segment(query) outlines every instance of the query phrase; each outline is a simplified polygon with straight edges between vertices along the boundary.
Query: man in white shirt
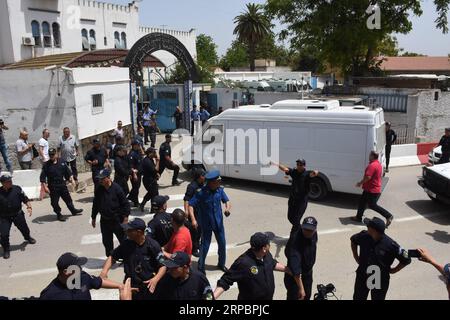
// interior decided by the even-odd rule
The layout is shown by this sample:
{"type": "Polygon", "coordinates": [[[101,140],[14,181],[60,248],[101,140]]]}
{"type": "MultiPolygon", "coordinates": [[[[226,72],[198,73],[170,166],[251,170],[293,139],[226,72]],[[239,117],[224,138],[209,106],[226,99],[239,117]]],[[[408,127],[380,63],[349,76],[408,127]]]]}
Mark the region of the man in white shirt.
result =
{"type": "Polygon", "coordinates": [[[28,170],[32,168],[33,152],[33,144],[28,142],[28,132],[24,131],[20,131],[20,135],[18,140],[16,142],[16,149],[18,161],[21,168],[21,170],[28,170]]]}
{"type": "Polygon", "coordinates": [[[122,121],[119,120],[117,124],[117,128],[115,129],[114,130],[112,134],[114,137],[118,137],[118,136],[122,138],[125,138],[122,122],[122,121]]]}
{"type": "Polygon", "coordinates": [[[44,129],[42,134],[42,138],[39,141],[39,158],[42,164],[43,164],[49,160],[49,156],[48,152],[49,148],[48,137],[49,139],[50,134],[48,129],[44,129]]]}

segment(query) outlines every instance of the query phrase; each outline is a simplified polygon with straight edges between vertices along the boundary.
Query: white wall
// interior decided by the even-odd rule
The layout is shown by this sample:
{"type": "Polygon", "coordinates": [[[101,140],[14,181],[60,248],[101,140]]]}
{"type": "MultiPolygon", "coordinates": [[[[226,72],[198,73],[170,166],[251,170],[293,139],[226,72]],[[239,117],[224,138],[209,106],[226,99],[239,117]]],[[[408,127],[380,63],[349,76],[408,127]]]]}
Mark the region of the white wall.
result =
{"type": "Polygon", "coordinates": [[[131,124],[130,108],[129,79],[129,75],[128,68],[78,68],[73,70],[74,95],[76,107],[76,113],[78,124],[78,133],[79,139],[82,139],[111,130],[115,128],[118,120],[122,120],[124,126],[131,124]],[[103,100],[104,104],[103,113],[93,114],[92,109],[92,94],[103,94],[103,100]]]}
{"type": "Polygon", "coordinates": [[[0,33],[0,65],[8,63],[9,61],[13,61],[14,59],[13,51],[11,47],[6,45],[12,42],[10,25],[9,14],[9,10],[8,5],[6,0],[0,0],[0,28],[1,32],[0,33]]]}

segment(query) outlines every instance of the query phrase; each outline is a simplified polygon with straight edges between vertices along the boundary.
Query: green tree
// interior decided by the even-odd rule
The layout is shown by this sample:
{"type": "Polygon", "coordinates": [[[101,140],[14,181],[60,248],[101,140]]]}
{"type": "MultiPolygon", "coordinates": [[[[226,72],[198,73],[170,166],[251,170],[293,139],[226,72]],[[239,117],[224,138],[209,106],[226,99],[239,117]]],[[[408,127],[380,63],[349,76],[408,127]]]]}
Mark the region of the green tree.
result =
{"type": "Polygon", "coordinates": [[[221,59],[219,65],[223,70],[228,71],[233,67],[248,67],[249,58],[248,57],[248,50],[246,46],[242,43],[237,40],[234,40],[230,48],[228,48],[225,54],[221,59]]]}
{"type": "MultiPolygon", "coordinates": [[[[401,54],[402,57],[422,57],[427,55],[425,55],[413,52],[409,52],[407,51],[401,54]]],[[[450,58],[450,55],[449,56],[450,58]]]]}
{"type": "MultiPolygon", "coordinates": [[[[319,48],[317,58],[333,66],[339,67],[346,75],[367,75],[374,71],[378,62],[377,55],[382,44],[388,36],[394,33],[408,34],[412,29],[411,15],[421,16],[422,12],[422,5],[420,0],[402,0],[378,1],[381,16],[380,27],[372,30],[367,27],[367,22],[374,16],[372,12],[367,13],[368,7],[376,1],[370,0],[268,0],[264,8],[271,17],[278,18],[286,28],[280,35],[282,39],[290,38],[292,47],[301,52],[305,46],[313,46],[319,48]]],[[[438,17],[435,22],[437,27],[445,33],[448,32],[447,12],[450,4],[450,0],[434,0],[438,17]]]]}
{"type": "Polygon", "coordinates": [[[245,43],[248,47],[248,54],[251,72],[255,70],[256,49],[258,44],[272,33],[271,30],[271,22],[267,15],[263,11],[261,5],[250,3],[246,5],[247,11],[242,13],[234,19],[235,26],[234,33],[240,42],[245,43]]]}

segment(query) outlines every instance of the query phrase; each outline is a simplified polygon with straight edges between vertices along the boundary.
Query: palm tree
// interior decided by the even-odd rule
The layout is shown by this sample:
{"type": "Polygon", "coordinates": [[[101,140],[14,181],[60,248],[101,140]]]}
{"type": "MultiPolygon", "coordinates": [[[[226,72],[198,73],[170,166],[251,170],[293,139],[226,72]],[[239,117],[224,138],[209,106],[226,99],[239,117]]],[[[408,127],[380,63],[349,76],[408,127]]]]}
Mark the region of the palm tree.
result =
{"type": "Polygon", "coordinates": [[[271,29],[271,22],[267,15],[262,12],[262,6],[260,5],[250,3],[246,5],[247,11],[242,13],[233,20],[236,25],[233,34],[237,35],[238,40],[248,46],[248,51],[250,62],[250,67],[251,71],[255,70],[256,47],[264,38],[272,34],[271,29]]]}

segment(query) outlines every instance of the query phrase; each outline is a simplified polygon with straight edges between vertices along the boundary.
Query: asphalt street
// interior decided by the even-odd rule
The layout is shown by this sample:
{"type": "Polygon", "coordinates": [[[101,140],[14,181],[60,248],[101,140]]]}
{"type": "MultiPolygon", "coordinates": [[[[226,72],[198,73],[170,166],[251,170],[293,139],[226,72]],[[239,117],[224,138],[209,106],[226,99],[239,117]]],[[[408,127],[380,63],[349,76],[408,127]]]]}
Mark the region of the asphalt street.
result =
{"type": "MultiPolygon", "coordinates": [[[[33,236],[38,242],[34,245],[27,245],[16,228],[12,228],[11,237],[12,251],[10,260],[0,259],[0,295],[15,297],[39,296],[40,291],[56,276],[56,260],[63,253],[69,251],[89,258],[85,270],[97,276],[105,259],[99,228],[93,229],[90,224],[93,190],[91,185],[84,193],[72,194],[77,207],[85,209],[83,215],[69,218],[66,222],[58,222],[52,212],[49,199],[33,203],[33,216],[27,219],[33,236]]],[[[388,175],[389,180],[379,203],[394,214],[395,220],[386,233],[406,249],[427,248],[440,262],[449,262],[450,224],[450,209],[430,200],[416,182],[421,172],[421,167],[393,168],[388,175]]],[[[290,228],[286,215],[289,187],[224,178],[223,184],[232,204],[231,216],[225,219],[227,246],[227,266],[231,265],[234,260],[249,247],[249,237],[256,232],[268,232],[272,238],[271,252],[280,262],[285,263],[284,249],[290,228]]],[[[317,217],[319,235],[318,256],[314,272],[314,285],[333,283],[337,289],[336,296],[340,299],[352,299],[356,265],[351,253],[350,236],[362,230],[364,226],[351,222],[348,217],[355,215],[359,196],[334,193],[321,203],[310,203],[305,216],[317,217]]],[[[415,260],[399,273],[392,276],[387,299],[449,299],[444,282],[435,269],[424,263],[415,260]]],[[[182,198],[189,180],[188,172],[181,172],[182,185],[175,187],[169,185],[172,172],[165,171],[160,182],[160,194],[170,195],[169,210],[184,206],[182,198]]],[[[213,242],[207,261],[207,276],[214,288],[222,273],[215,268],[217,261],[217,245],[213,242]]],[[[100,290],[93,293],[93,299],[118,299],[118,293],[114,290],[100,290]]],[[[286,299],[282,274],[277,273],[275,299],[286,299]]],[[[123,281],[123,268],[118,265],[110,272],[110,278],[123,281]]],[[[235,299],[238,293],[236,285],[223,295],[221,299],[235,299]]],[[[148,222],[151,217],[147,209],[142,218],[148,222]]],[[[371,217],[377,214],[369,209],[365,215],[371,217]]],[[[67,208],[62,204],[63,214],[69,215],[67,208]]],[[[133,211],[132,216],[142,216],[141,212],[133,211]]],[[[146,192],[142,186],[140,197],[146,192]]]]}

